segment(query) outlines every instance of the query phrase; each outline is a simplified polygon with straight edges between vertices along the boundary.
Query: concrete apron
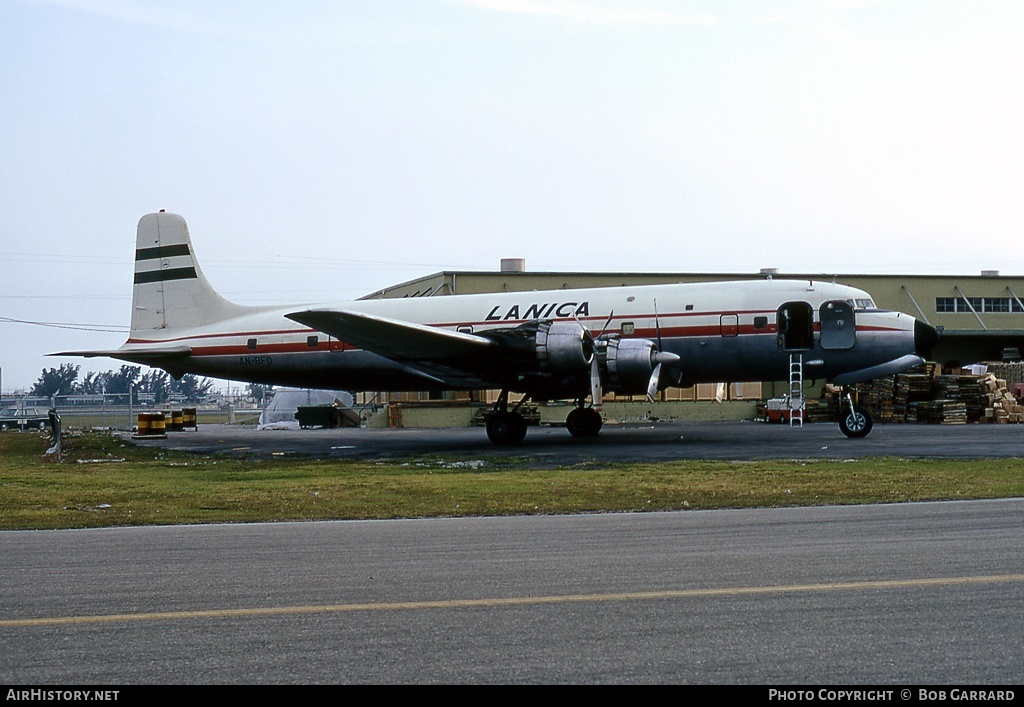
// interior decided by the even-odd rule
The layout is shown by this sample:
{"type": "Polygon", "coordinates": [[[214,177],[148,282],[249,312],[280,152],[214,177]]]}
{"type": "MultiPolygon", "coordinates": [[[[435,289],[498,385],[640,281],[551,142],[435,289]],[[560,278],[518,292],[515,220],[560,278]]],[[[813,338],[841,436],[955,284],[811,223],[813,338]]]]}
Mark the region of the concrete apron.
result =
{"type": "MultiPolygon", "coordinates": [[[[658,421],[721,421],[754,420],[757,416],[757,400],[744,401],[726,401],[719,403],[711,401],[647,402],[606,402],[603,406],[604,424],[628,423],[658,421]]],[[[465,404],[403,403],[401,407],[402,426],[408,428],[444,428],[473,426],[477,410],[487,406],[465,404]]],[[[566,416],[572,407],[569,403],[539,404],[541,424],[551,426],[564,425],[566,416]]],[[[374,414],[364,425],[369,428],[387,428],[389,424],[389,410],[385,407],[374,414]]]]}

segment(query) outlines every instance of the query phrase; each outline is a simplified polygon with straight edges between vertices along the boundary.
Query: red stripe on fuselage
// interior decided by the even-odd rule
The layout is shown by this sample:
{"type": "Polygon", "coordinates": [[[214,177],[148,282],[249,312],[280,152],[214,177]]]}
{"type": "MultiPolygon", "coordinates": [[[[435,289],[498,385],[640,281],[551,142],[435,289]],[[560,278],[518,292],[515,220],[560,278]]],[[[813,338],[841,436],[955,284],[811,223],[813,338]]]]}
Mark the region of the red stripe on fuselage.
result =
{"type": "MultiPolygon", "coordinates": [[[[193,347],[192,356],[247,355],[361,350],[334,338],[321,342],[315,347],[310,347],[306,341],[270,343],[258,343],[255,349],[249,348],[247,344],[229,344],[193,347]]],[[[751,324],[733,325],[728,326],[736,334],[722,335],[722,324],[709,324],[698,326],[661,328],[660,333],[662,339],[711,337],[722,338],[735,338],[739,336],[773,336],[777,333],[775,324],[770,324],[767,328],[757,329],[751,324]]],[[[197,335],[164,340],[129,339],[129,343],[144,344],[165,344],[171,342],[213,338],[226,338],[237,337],[243,339],[258,338],[262,336],[297,336],[306,337],[309,332],[319,332],[314,329],[276,330],[256,332],[241,332],[197,335]]],[[[659,332],[657,328],[636,329],[628,338],[657,339],[659,332]]],[[[856,332],[895,331],[904,331],[893,327],[857,325],[856,332]]],[[[666,315],[666,317],[703,315],[687,313],[683,315],[666,315]]],[[[467,326],[471,324],[449,324],[448,327],[467,326]]],[[[590,317],[589,320],[606,321],[601,317],[590,317]]],[[[510,326],[524,323],[509,321],[510,326]]],[[[819,332],[819,324],[814,324],[814,330],[819,332]]],[[[555,321],[573,321],[571,318],[555,321]]]]}

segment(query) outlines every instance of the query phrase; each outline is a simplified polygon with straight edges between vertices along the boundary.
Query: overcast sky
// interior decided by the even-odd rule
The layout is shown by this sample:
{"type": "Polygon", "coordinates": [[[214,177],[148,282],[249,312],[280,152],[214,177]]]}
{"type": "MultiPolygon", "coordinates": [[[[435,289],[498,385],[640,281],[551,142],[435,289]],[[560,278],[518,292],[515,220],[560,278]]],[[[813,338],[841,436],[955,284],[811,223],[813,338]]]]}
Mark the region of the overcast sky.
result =
{"type": "MultiPolygon", "coordinates": [[[[1021,173],[1024,158],[1024,2],[1007,1],[883,0],[602,0],[267,0],[2,0],[0,14],[0,362],[4,392],[31,386],[42,370],[70,360],[42,356],[56,350],[117,347],[129,322],[135,228],[140,215],[163,208],[186,217],[205,273],[225,296],[247,304],[343,300],[444,269],[495,270],[502,257],[525,257],[528,270],[755,272],[764,266],[800,273],[1024,273],[1021,173]],[[23,323],[36,322],[107,329],[95,331],[23,323]]],[[[117,368],[118,361],[78,360],[84,371],[117,368]]]]}

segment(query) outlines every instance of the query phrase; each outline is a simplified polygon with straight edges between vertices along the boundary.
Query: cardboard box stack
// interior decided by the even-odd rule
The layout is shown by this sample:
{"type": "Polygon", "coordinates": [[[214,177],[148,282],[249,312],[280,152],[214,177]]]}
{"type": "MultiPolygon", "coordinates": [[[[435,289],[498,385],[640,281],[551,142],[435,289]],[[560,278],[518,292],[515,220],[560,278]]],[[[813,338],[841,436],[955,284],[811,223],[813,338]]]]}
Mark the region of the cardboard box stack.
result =
{"type": "Polygon", "coordinates": [[[1015,395],[1010,391],[1008,379],[1004,377],[997,377],[999,373],[1020,376],[1022,364],[1005,364],[992,365],[996,372],[987,372],[982,379],[983,393],[986,404],[984,412],[984,421],[998,424],[1019,423],[1024,422],[1024,405],[1021,405],[1015,395]]]}

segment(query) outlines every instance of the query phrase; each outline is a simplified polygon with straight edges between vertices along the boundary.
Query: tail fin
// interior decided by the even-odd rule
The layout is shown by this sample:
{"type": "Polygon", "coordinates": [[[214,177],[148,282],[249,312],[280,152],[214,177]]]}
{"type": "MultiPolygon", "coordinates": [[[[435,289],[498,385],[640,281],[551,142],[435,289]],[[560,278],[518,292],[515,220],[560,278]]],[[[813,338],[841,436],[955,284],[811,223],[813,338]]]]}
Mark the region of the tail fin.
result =
{"type": "Polygon", "coordinates": [[[193,251],[186,222],[180,215],[162,212],[144,215],[138,223],[130,338],[152,336],[155,330],[174,330],[197,327],[242,314],[250,308],[227,301],[215,291],[202,272],[193,251]]]}

